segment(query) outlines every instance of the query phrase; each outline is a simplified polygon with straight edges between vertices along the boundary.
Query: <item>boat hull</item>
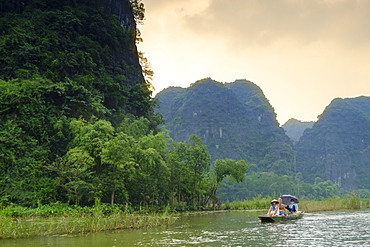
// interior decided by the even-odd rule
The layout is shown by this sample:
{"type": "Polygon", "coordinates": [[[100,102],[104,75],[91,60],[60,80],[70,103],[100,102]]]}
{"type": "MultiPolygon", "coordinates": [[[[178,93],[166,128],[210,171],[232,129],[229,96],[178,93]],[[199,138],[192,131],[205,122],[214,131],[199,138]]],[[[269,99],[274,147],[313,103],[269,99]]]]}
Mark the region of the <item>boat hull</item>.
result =
{"type": "Polygon", "coordinates": [[[302,212],[301,214],[297,214],[284,216],[276,216],[260,215],[258,216],[261,221],[261,223],[270,223],[279,222],[283,222],[291,220],[301,219],[302,218],[304,214],[302,212]]]}

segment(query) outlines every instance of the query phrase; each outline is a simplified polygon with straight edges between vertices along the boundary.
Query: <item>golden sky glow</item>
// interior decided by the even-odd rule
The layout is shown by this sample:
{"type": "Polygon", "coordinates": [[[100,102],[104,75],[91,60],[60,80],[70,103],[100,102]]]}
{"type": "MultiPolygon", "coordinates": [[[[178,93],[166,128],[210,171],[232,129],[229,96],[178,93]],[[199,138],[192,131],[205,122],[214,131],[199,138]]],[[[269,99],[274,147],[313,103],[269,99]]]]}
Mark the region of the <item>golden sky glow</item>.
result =
{"type": "Polygon", "coordinates": [[[146,8],[146,20],[140,28],[144,42],[139,45],[139,50],[143,51],[152,65],[156,93],[170,86],[188,87],[191,83],[206,77],[222,82],[231,82],[237,79],[247,79],[259,85],[274,108],[280,125],[292,117],[303,121],[315,121],[332,99],[339,97],[344,98],[370,94],[370,0],[143,0],[146,8]]]}

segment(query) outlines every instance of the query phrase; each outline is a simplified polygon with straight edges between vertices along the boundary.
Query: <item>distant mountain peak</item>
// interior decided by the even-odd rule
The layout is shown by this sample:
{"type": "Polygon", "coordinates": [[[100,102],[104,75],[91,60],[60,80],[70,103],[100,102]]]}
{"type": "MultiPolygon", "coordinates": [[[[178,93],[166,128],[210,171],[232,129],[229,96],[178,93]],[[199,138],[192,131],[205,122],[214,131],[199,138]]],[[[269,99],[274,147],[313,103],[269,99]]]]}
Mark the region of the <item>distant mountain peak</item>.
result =
{"type": "Polygon", "coordinates": [[[303,134],[306,129],[308,128],[312,128],[315,122],[313,121],[301,121],[297,119],[293,118],[290,118],[286,123],[282,125],[282,127],[286,132],[287,135],[295,142],[297,142],[303,134]]]}

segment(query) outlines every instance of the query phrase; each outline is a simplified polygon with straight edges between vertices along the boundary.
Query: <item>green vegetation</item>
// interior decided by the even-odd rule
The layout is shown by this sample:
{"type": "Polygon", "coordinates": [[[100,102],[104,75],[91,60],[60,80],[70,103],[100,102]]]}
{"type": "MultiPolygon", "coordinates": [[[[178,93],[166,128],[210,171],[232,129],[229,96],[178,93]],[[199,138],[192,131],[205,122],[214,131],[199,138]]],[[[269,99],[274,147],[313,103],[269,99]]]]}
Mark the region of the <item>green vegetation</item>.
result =
{"type": "MultiPolygon", "coordinates": [[[[257,209],[263,207],[272,195],[291,193],[308,200],[314,199],[333,198],[352,208],[368,207],[368,201],[360,198],[369,197],[368,164],[370,143],[367,98],[360,98],[350,103],[336,100],[320,118],[319,122],[302,137],[295,150],[293,144],[278,125],[273,109],[259,87],[245,79],[224,85],[207,78],[194,83],[189,89],[171,88],[158,94],[158,99],[166,104],[162,109],[168,131],[157,128],[162,122],[161,115],[154,112],[156,101],[152,98],[150,80],[153,74],[149,63],[142,53],[138,53],[135,44],[141,38],[134,21],[144,20],[144,7],[141,1],[117,1],[126,12],[116,16],[110,5],[112,1],[65,0],[61,1],[31,0],[19,7],[15,1],[1,3],[0,24],[2,28],[0,39],[0,165],[0,221],[1,237],[10,238],[50,234],[79,233],[109,229],[128,228],[170,223],[174,220],[166,212],[220,208],[222,202],[257,198],[252,201],[225,203],[226,208],[257,209]],[[359,188],[357,197],[351,196],[338,199],[339,188],[359,188]],[[352,167],[342,163],[350,160],[352,167]]],[[[342,207],[332,202],[333,207],[342,207]]]]}
{"type": "MultiPolygon", "coordinates": [[[[300,199],[299,207],[299,211],[310,212],[331,211],[349,209],[347,210],[360,209],[365,209],[370,208],[370,198],[361,198],[354,193],[350,193],[341,197],[339,196],[332,196],[318,200],[309,199],[305,198],[300,199]]],[[[226,202],[223,206],[224,209],[231,210],[251,210],[264,209],[269,210],[271,200],[279,198],[278,196],[274,197],[263,197],[259,196],[252,199],[248,200],[241,201],[239,200],[231,202],[226,202]]]]}
{"type": "MultiPolygon", "coordinates": [[[[71,206],[67,204],[59,203],[55,203],[47,205],[40,205],[35,208],[28,208],[17,206],[9,206],[0,210],[0,238],[16,238],[40,236],[72,234],[80,234],[115,229],[150,227],[162,225],[168,225],[174,223],[179,215],[173,213],[170,207],[162,207],[153,212],[153,207],[148,207],[132,208],[128,204],[124,205],[117,204],[113,205],[107,204],[101,204],[98,199],[92,207],[71,206]]],[[[319,212],[325,211],[363,209],[370,208],[370,198],[362,198],[353,192],[342,196],[333,196],[316,200],[301,198],[299,205],[300,210],[306,212],[319,212]]],[[[252,199],[240,201],[226,202],[218,209],[231,210],[268,210],[271,200],[279,197],[264,197],[258,196],[252,199]]]]}
{"type": "Polygon", "coordinates": [[[369,198],[363,199],[355,195],[347,195],[343,197],[330,197],[323,200],[316,201],[314,200],[302,200],[301,207],[300,205],[300,210],[307,212],[330,211],[348,209],[348,210],[359,209],[365,209],[370,208],[370,200],[369,198]]]}
{"type": "Polygon", "coordinates": [[[301,172],[304,182],[313,183],[318,176],[323,180],[330,180],[339,185],[341,190],[364,189],[370,189],[369,177],[370,139],[370,97],[358,97],[350,99],[334,99],[320,116],[319,119],[312,129],[307,129],[304,134],[296,145],[297,155],[297,171],[301,172]]]}
{"type": "Polygon", "coordinates": [[[202,137],[212,160],[231,158],[235,160],[243,159],[250,164],[248,173],[244,182],[237,184],[228,184],[219,190],[219,198],[223,201],[241,200],[245,198],[252,198],[260,194],[264,196],[273,195],[277,193],[290,193],[311,198],[326,197],[332,195],[340,194],[338,190],[344,191],[357,190],[370,190],[369,176],[370,154],[370,98],[365,96],[349,99],[335,99],[325,110],[316,123],[291,120],[284,125],[292,140],[285,134],[283,129],[278,127],[273,109],[259,87],[251,82],[242,79],[231,83],[220,83],[209,78],[205,78],[194,83],[188,88],[171,87],[160,92],[156,97],[161,104],[158,110],[163,116],[170,135],[175,141],[185,141],[192,133],[202,137]]]}
{"type": "Polygon", "coordinates": [[[226,179],[224,184],[221,184],[221,187],[218,191],[218,198],[223,201],[235,201],[260,197],[277,197],[283,194],[291,194],[309,199],[318,200],[332,196],[341,195],[342,193],[339,189],[339,187],[330,180],[322,181],[318,178],[314,184],[305,183],[300,180],[300,174],[294,177],[284,176],[280,176],[274,173],[253,172],[253,166],[250,167],[242,183],[231,183],[231,181],[226,179]]]}
{"type": "Polygon", "coordinates": [[[180,210],[203,208],[211,200],[215,200],[214,186],[216,182],[209,155],[200,138],[193,136],[183,142],[174,143],[164,131],[160,133],[157,127],[161,120],[160,115],[154,113],[155,100],[151,99],[150,66],[142,53],[138,54],[135,43],[138,38],[135,21],[143,21],[145,9],[141,1],[59,1],[51,3],[45,0],[31,0],[22,5],[17,5],[18,1],[2,3],[0,15],[1,30],[0,45],[0,114],[0,206],[18,205],[33,208],[57,202],[80,206],[92,206],[97,199],[103,203],[128,205],[132,207],[162,207],[167,205],[180,210]],[[120,6],[121,12],[111,6],[120,6]]]}
{"type": "Polygon", "coordinates": [[[169,131],[170,136],[176,141],[186,141],[193,134],[202,138],[213,161],[220,159],[244,160],[251,164],[256,164],[259,171],[272,171],[278,167],[282,175],[292,173],[293,159],[294,155],[292,143],[284,133],[283,129],[278,126],[273,108],[263,94],[262,90],[252,82],[244,80],[238,80],[232,83],[220,83],[209,78],[205,78],[194,83],[188,88],[184,89],[172,87],[164,90],[157,94],[156,98],[160,104],[158,112],[162,114],[165,121],[165,126],[169,131]]]}
{"type": "Polygon", "coordinates": [[[124,206],[104,204],[99,203],[93,207],[89,207],[69,206],[65,204],[56,203],[58,204],[44,205],[32,209],[21,207],[7,207],[0,211],[0,239],[5,238],[17,238],[41,236],[72,234],[81,234],[106,230],[132,228],[151,227],[155,226],[172,224],[177,218],[172,216],[165,211],[156,213],[140,212],[133,212],[131,208],[124,206]]]}
{"type": "MultiPolygon", "coordinates": [[[[63,1],[63,3],[52,3],[42,0],[29,2],[21,12],[14,11],[10,8],[0,14],[0,21],[2,28],[0,40],[1,79],[8,82],[13,79],[24,80],[36,80],[40,78],[48,80],[58,88],[65,84],[73,84],[85,93],[69,92],[73,95],[60,95],[57,104],[65,101],[89,103],[89,95],[100,102],[105,108],[104,115],[99,116],[110,121],[115,125],[120,123],[124,115],[129,114],[146,117],[155,121],[152,109],[154,103],[150,97],[151,93],[149,86],[143,77],[135,44],[135,31],[122,26],[116,15],[111,14],[106,6],[99,1],[63,1]]],[[[140,1],[136,1],[136,16],[143,15],[140,1]]],[[[123,8],[129,8],[128,1],[121,2],[123,8]]],[[[69,108],[65,106],[62,110],[73,112],[74,108],[69,108]]],[[[126,22],[127,26],[135,26],[133,18],[131,24],[126,22]]],[[[130,20],[129,11],[126,18],[130,20]]]]}
{"type": "MultiPolygon", "coordinates": [[[[92,205],[96,199],[112,204],[117,203],[135,205],[170,205],[181,210],[201,207],[207,204],[210,198],[214,196],[214,176],[210,169],[210,163],[209,156],[200,138],[196,136],[192,136],[189,143],[169,143],[170,139],[163,131],[156,134],[152,132],[148,133],[150,122],[144,118],[134,120],[126,119],[118,128],[114,128],[108,121],[93,118],[88,122],[82,119],[71,120],[65,124],[65,133],[69,134],[70,139],[64,155],[56,156],[54,162],[48,163],[47,153],[39,151],[39,145],[35,142],[18,140],[13,136],[9,140],[17,149],[4,149],[8,155],[3,157],[5,164],[14,164],[10,166],[2,166],[5,171],[2,178],[1,202],[4,206],[13,203],[21,205],[34,207],[40,204],[46,204],[52,202],[64,202],[77,205],[92,205]],[[23,145],[27,145],[28,158],[18,152],[23,145]],[[36,160],[40,157],[44,162],[36,160]]],[[[246,167],[233,172],[243,177],[246,167]]]]}

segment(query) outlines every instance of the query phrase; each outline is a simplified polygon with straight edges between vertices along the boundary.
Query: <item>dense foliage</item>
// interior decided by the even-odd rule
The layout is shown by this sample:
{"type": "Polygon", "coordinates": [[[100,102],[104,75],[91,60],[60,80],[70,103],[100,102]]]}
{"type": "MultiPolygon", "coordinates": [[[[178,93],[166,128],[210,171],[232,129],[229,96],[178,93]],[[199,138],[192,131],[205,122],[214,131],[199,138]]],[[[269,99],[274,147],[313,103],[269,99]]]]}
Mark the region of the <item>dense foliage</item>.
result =
{"type": "MultiPolygon", "coordinates": [[[[211,173],[209,156],[200,138],[193,135],[188,143],[173,143],[168,147],[169,139],[164,132],[154,133],[149,131],[150,121],[144,118],[133,120],[126,118],[117,129],[110,122],[92,117],[90,121],[62,116],[58,118],[58,107],[52,104],[45,104],[42,95],[29,90],[32,85],[40,92],[53,92],[53,87],[23,83],[14,86],[16,92],[23,91],[27,84],[28,94],[33,92],[33,97],[26,95],[17,98],[14,93],[7,98],[16,100],[18,108],[12,108],[15,116],[22,116],[22,122],[9,118],[4,123],[1,133],[2,154],[0,158],[2,172],[1,181],[1,199],[3,204],[14,203],[33,206],[40,204],[59,201],[72,203],[78,205],[92,205],[97,200],[104,202],[134,205],[165,205],[170,204],[184,209],[207,204],[214,195],[212,189],[214,180],[211,173]],[[27,129],[21,126],[32,124],[27,129]]],[[[235,171],[242,178],[247,167],[235,171]]]]}
{"type": "Polygon", "coordinates": [[[318,180],[314,183],[305,183],[300,180],[300,174],[293,178],[288,176],[280,176],[274,173],[254,172],[248,172],[243,182],[237,184],[227,181],[219,191],[219,198],[223,201],[243,200],[246,198],[266,197],[271,196],[277,198],[284,194],[293,194],[301,198],[320,199],[336,195],[340,195],[339,186],[329,180],[325,181],[318,180]]]}
{"type": "Polygon", "coordinates": [[[369,150],[370,142],[370,97],[358,97],[350,99],[334,99],[322,114],[317,122],[312,129],[307,129],[297,144],[297,170],[302,173],[305,182],[313,182],[318,177],[324,180],[330,180],[337,184],[343,189],[370,189],[369,176],[370,154],[369,150]]]}
{"type": "MultiPolygon", "coordinates": [[[[56,2],[38,1],[29,2],[22,12],[10,11],[1,13],[0,24],[2,28],[0,40],[0,65],[1,71],[0,78],[7,81],[13,79],[28,79],[41,78],[50,80],[54,83],[72,83],[84,88],[82,89],[100,99],[107,110],[104,116],[107,120],[112,121],[115,125],[122,121],[123,115],[128,113],[136,116],[153,117],[151,92],[142,75],[135,43],[135,32],[122,26],[117,16],[111,14],[100,1],[74,1],[56,2]]],[[[131,25],[136,25],[133,21],[134,16],[126,16],[128,20],[132,19],[131,25]]]]}
{"type": "Polygon", "coordinates": [[[368,195],[369,185],[367,167],[370,159],[369,146],[369,106],[365,97],[351,102],[333,101],[314,128],[307,130],[297,145],[297,166],[295,166],[295,151],[292,143],[279,126],[273,109],[259,87],[248,81],[242,80],[224,84],[206,78],[195,83],[188,89],[170,88],[160,93],[157,98],[163,103],[160,110],[166,120],[169,136],[165,131],[159,132],[157,127],[162,121],[160,115],[153,112],[156,102],[151,96],[150,77],[154,74],[143,54],[137,52],[135,44],[141,38],[134,21],[143,21],[144,7],[141,0],[125,1],[72,0],[62,1],[30,0],[22,1],[1,1],[0,72],[0,205],[14,204],[32,206],[58,202],[86,206],[99,202],[137,207],[170,205],[181,210],[219,203],[218,199],[231,200],[289,193],[314,198],[339,194],[338,187],[359,188],[361,195],[368,195]],[[126,9],[122,13],[113,6],[126,9]]]}
{"type": "MultiPolygon", "coordinates": [[[[17,1],[2,3],[0,22],[2,27],[0,41],[0,142],[0,204],[5,205],[12,203],[29,206],[55,202],[62,202],[79,205],[92,205],[97,201],[133,205],[166,205],[171,202],[187,207],[194,205],[203,205],[212,185],[208,180],[209,158],[200,140],[193,137],[190,144],[173,144],[169,151],[167,145],[169,140],[164,133],[158,133],[156,127],[160,119],[153,112],[154,101],[151,97],[150,85],[143,77],[135,44],[135,19],[143,19],[141,1],[132,1],[134,12],[127,10],[117,18],[107,6],[115,1],[79,1],[50,2],[41,0],[27,1],[18,9],[17,1]],[[178,182],[177,169],[184,171],[184,180],[179,187],[170,187],[178,182]],[[177,157],[179,147],[186,152],[177,157]]],[[[116,1],[122,9],[130,6],[128,1],[116,1]]]]}

